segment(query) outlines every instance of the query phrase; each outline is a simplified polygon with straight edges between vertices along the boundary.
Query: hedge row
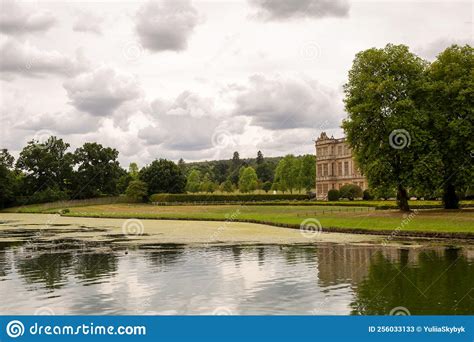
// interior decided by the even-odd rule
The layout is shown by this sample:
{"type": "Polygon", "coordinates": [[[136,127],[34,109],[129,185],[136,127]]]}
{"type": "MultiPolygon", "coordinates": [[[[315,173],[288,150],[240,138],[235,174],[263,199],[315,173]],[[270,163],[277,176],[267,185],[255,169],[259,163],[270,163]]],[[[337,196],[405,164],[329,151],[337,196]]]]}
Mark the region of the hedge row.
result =
{"type": "Polygon", "coordinates": [[[310,196],[306,194],[234,194],[230,195],[222,194],[154,194],[150,196],[150,202],[155,203],[170,203],[174,202],[181,203],[206,202],[248,202],[281,201],[294,201],[309,200],[310,196]]]}

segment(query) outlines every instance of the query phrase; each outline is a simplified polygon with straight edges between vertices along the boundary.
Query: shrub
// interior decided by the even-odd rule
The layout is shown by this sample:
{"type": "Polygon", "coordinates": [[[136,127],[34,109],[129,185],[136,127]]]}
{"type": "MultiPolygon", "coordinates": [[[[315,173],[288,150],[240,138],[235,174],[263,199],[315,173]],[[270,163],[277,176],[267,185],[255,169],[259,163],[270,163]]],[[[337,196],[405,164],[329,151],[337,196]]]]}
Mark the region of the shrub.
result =
{"type": "Polygon", "coordinates": [[[363,191],[363,200],[373,200],[374,198],[374,197],[369,189],[367,189],[363,191]]]}
{"type": "Polygon", "coordinates": [[[146,198],[148,189],[147,184],[144,182],[139,180],[135,180],[130,182],[125,192],[126,196],[130,198],[131,199],[138,201],[142,201],[146,198]]]}
{"type": "Polygon", "coordinates": [[[266,201],[272,201],[285,200],[289,201],[294,200],[307,200],[309,199],[308,195],[302,194],[206,194],[154,194],[150,197],[150,201],[156,203],[169,203],[174,202],[178,203],[193,202],[243,202],[266,201]]]}
{"type": "Polygon", "coordinates": [[[60,201],[67,200],[69,197],[67,193],[58,189],[54,188],[46,188],[45,190],[36,192],[30,196],[26,196],[18,197],[17,200],[18,204],[23,205],[38,203],[43,203],[60,201]]]}
{"type": "Polygon", "coordinates": [[[336,189],[332,189],[328,191],[328,201],[338,201],[340,197],[340,194],[338,190],[336,189]]]}
{"type": "Polygon", "coordinates": [[[262,190],[264,190],[266,194],[267,193],[271,190],[272,186],[272,183],[269,181],[267,181],[262,184],[262,190]]]}
{"type": "Polygon", "coordinates": [[[343,186],[339,189],[340,195],[341,198],[346,198],[350,200],[355,200],[353,199],[362,197],[362,189],[358,186],[354,184],[347,184],[343,186]]]}

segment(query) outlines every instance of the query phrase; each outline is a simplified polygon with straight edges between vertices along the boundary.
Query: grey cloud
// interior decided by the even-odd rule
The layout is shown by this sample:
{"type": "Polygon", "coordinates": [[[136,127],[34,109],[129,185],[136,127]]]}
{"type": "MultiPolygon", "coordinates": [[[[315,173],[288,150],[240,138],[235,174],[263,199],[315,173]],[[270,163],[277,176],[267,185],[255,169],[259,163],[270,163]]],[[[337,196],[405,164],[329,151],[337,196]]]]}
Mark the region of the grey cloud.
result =
{"type": "Polygon", "coordinates": [[[75,22],[73,26],[73,30],[77,32],[94,33],[99,35],[102,34],[102,30],[101,26],[103,22],[103,18],[90,12],[80,12],[77,17],[75,22]]]}
{"type": "Polygon", "coordinates": [[[250,78],[248,86],[239,92],[236,98],[234,115],[248,116],[252,118],[251,124],[272,130],[279,130],[293,128],[316,128],[320,127],[331,128],[338,126],[343,115],[340,94],[336,91],[319,85],[316,81],[300,79],[271,79],[257,75],[250,78]]]}
{"type": "Polygon", "coordinates": [[[71,76],[88,68],[88,63],[79,51],[74,59],[53,50],[49,51],[41,50],[27,42],[21,43],[12,39],[8,39],[0,47],[0,73],[8,75],[11,79],[15,75],[20,75],[28,77],[41,77],[50,74],[71,76]]]}
{"type": "Polygon", "coordinates": [[[88,114],[75,111],[62,113],[47,113],[31,118],[29,118],[19,123],[16,127],[26,130],[33,131],[50,130],[62,134],[82,134],[96,131],[100,125],[100,120],[91,116],[88,114]]]}
{"type": "Polygon", "coordinates": [[[216,141],[213,141],[216,132],[223,132],[230,136],[242,133],[245,122],[242,120],[216,115],[213,102],[209,99],[203,98],[189,91],[185,91],[178,96],[173,103],[167,104],[162,101],[155,101],[150,105],[154,111],[154,124],[139,131],[139,137],[145,141],[148,145],[158,145],[169,150],[182,151],[200,151],[216,147],[216,141]]]}
{"type": "Polygon", "coordinates": [[[413,51],[422,57],[427,59],[432,60],[436,59],[437,55],[453,44],[461,45],[470,44],[472,45],[474,42],[473,38],[456,39],[452,38],[447,37],[443,38],[440,38],[432,41],[422,46],[419,46],[413,51]]]}
{"type": "Polygon", "coordinates": [[[267,0],[249,0],[250,4],[258,9],[257,16],[265,20],[283,20],[295,18],[310,17],[314,18],[335,17],[344,17],[348,15],[350,6],[347,0],[267,0]]]}
{"type": "Polygon", "coordinates": [[[17,1],[9,0],[1,0],[0,25],[0,32],[11,35],[22,34],[30,32],[36,32],[48,30],[50,28],[55,24],[56,20],[52,15],[52,14],[46,11],[36,11],[26,7],[20,6],[17,1]]]}
{"type": "Polygon", "coordinates": [[[161,2],[156,2],[152,1],[145,4],[138,11],[136,17],[136,31],[143,47],[154,52],[170,50],[173,51],[180,51],[187,48],[188,40],[199,20],[199,16],[197,11],[191,4],[189,0],[166,0],[161,2]]]}
{"type": "Polygon", "coordinates": [[[65,82],[64,86],[73,106],[77,109],[88,113],[94,116],[106,116],[111,114],[125,102],[139,98],[143,94],[136,79],[129,75],[120,73],[112,68],[104,67],[100,67],[90,72],[81,74],[74,78],[65,82]]]}

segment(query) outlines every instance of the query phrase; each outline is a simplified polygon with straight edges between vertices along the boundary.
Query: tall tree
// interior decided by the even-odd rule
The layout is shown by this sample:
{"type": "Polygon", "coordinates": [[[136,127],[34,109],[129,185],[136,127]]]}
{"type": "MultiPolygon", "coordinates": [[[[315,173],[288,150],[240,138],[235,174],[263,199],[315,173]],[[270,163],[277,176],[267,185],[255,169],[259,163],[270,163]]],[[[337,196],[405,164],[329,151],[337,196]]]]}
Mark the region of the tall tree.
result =
{"type": "Polygon", "coordinates": [[[77,171],[75,176],[76,188],[75,197],[86,198],[95,197],[101,195],[114,195],[118,194],[117,183],[120,177],[124,175],[126,171],[121,168],[117,159],[119,152],[115,149],[108,147],[103,147],[101,144],[95,143],[86,143],[75,151],[74,156],[74,160],[76,164],[77,171]]]}
{"type": "Polygon", "coordinates": [[[304,155],[301,159],[301,164],[300,166],[298,179],[301,187],[307,191],[309,191],[315,188],[316,166],[316,157],[313,155],[304,155]]]}
{"type": "Polygon", "coordinates": [[[239,180],[239,191],[245,193],[253,191],[257,189],[258,181],[257,175],[256,174],[255,169],[249,166],[250,167],[243,167],[241,170],[239,180]]]}
{"type": "MultiPolygon", "coordinates": [[[[433,149],[440,158],[442,165],[440,172],[442,176],[441,184],[437,185],[442,187],[444,205],[446,209],[459,209],[459,197],[457,193],[473,187],[474,173],[474,165],[473,161],[474,145],[473,132],[474,122],[474,50],[470,45],[462,46],[453,45],[438,55],[437,59],[430,65],[427,71],[426,101],[424,101],[424,107],[428,114],[431,139],[437,144],[433,149]]],[[[432,171],[428,177],[432,177],[432,171]]]]}
{"type": "Polygon", "coordinates": [[[269,162],[265,161],[262,163],[257,165],[256,169],[257,175],[260,181],[264,183],[265,182],[272,182],[274,177],[274,170],[272,166],[269,162]]]}
{"type": "Polygon", "coordinates": [[[13,169],[14,159],[5,148],[0,151],[0,208],[7,206],[14,202],[15,198],[15,175],[13,169]]]}
{"type": "Polygon", "coordinates": [[[194,169],[192,170],[191,170],[187,178],[186,189],[186,191],[193,193],[199,192],[200,191],[201,179],[201,174],[198,169],[194,169]]]}
{"type": "Polygon", "coordinates": [[[298,188],[299,165],[297,164],[299,163],[296,157],[292,155],[288,155],[280,160],[275,171],[275,187],[278,187],[278,190],[285,192],[285,191],[289,191],[292,193],[294,189],[298,188]]]}
{"type": "Polygon", "coordinates": [[[185,191],[186,181],[185,175],[182,171],[174,162],[164,159],[160,159],[152,162],[150,165],[146,166],[140,170],[139,178],[148,184],[148,191],[149,195],[157,193],[182,193],[185,191]]]}
{"type": "Polygon", "coordinates": [[[177,165],[178,165],[178,166],[181,170],[184,173],[186,169],[186,164],[183,158],[180,158],[177,165]]]}
{"type": "Polygon", "coordinates": [[[258,165],[263,164],[264,160],[264,157],[262,152],[260,151],[257,152],[256,164],[258,165]]]}
{"type": "Polygon", "coordinates": [[[415,167],[421,167],[416,163],[425,151],[428,138],[423,128],[426,124],[426,119],[419,109],[417,103],[427,63],[410,52],[405,45],[388,45],[382,49],[373,48],[358,53],[349,72],[349,78],[344,87],[345,95],[345,107],[349,117],[343,123],[343,127],[350,145],[361,170],[373,188],[390,186],[397,189],[397,196],[399,207],[402,211],[409,211],[407,188],[414,183],[413,175],[415,167]]]}
{"type": "Polygon", "coordinates": [[[133,180],[137,180],[139,175],[139,168],[137,164],[138,163],[133,162],[129,164],[129,168],[128,172],[131,177],[133,180]]]}
{"type": "Polygon", "coordinates": [[[25,183],[23,193],[28,196],[48,188],[60,191],[66,191],[70,188],[73,169],[73,155],[67,151],[70,145],[57,137],[51,136],[45,142],[40,142],[33,140],[27,143],[27,144],[20,153],[19,157],[16,164],[17,168],[25,173],[25,183]]]}

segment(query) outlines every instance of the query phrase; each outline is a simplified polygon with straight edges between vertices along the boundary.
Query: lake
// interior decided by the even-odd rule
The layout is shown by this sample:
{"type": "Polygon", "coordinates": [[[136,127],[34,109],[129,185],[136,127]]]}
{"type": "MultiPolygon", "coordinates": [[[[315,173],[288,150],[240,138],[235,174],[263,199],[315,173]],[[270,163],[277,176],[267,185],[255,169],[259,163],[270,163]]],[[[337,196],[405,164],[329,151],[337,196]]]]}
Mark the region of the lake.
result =
{"type": "Polygon", "coordinates": [[[474,314],[474,254],[472,249],[435,247],[429,248],[404,248],[373,246],[357,246],[330,244],[286,246],[267,245],[245,246],[228,246],[203,248],[171,244],[142,245],[127,249],[99,243],[83,244],[68,239],[54,243],[32,243],[4,242],[0,243],[0,314],[150,314],[173,315],[177,314],[304,315],[379,315],[396,314],[429,315],[474,314]]]}

